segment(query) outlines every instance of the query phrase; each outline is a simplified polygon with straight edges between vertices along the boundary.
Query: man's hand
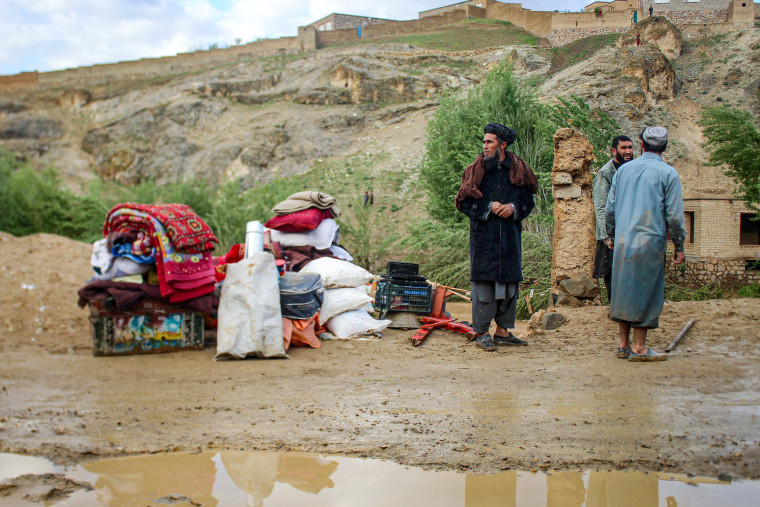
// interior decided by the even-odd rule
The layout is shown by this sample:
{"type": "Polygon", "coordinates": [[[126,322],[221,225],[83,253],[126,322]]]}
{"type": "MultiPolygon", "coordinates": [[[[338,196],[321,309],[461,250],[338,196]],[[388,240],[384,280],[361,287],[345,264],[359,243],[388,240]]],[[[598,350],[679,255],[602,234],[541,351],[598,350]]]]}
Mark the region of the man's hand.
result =
{"type": "Polygon", "coordinates": [[[510,203],[502,204],[496,201],[492,202],[491,212],[503,218],[508,218],[513,214],[514,210],[513,205],[510,203]]]}
{"type": "Polygon", "coordinates": [[[614,248],[614,241],[610,238],[606,238],[608,239],[603,240],[603,242],[609,249],[613,250],[614,248]]]}
{"type": "Polygon", "coordinates": [[[673,263],[675,264],[679,264],[684,263],[685,259],[685,253],[683,252],[674,252],[673,263]]]}

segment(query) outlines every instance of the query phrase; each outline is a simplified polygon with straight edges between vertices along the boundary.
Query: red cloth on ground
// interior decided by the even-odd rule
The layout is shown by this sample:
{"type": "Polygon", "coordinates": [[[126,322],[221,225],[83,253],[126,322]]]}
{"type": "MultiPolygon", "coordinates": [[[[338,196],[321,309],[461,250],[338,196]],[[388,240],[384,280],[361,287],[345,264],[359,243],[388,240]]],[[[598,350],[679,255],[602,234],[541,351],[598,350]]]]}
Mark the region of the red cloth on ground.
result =
{"type": "Polygon", "coordinates": [[[187,205],[175,203],[150,205],[131,203],[122,203],[112,208],[108,213],[103,230],[104,237],[115,229],[111,226],[110,220],[113,213],[117,210],[123,208],[128,208],[142,211],[157,219],[164,226],[171,241],[177,251],[184,253],[199,253],[213,250],[218,241],[209,226],[187,205]]]}
{"type": "Polygon", "coordinates": [[[284,215],[275,216],[265,223],[265,227],[284,232],[303,232],[316,229],[323,220],[327,218],[333,218],[332,212],[328,209],[309,208],[309,209],[298,211],[284,215]]]}
{"type": "Polygon", "coordinates": [[[287,351],[290,346],[308,346],[314,348],[321,348],[321,343],[317,337],[317,333],[320,329],[319,318],[319,312],[309,319],[295,319],[283,318],[283,334],[285,350],[287,351]]]}

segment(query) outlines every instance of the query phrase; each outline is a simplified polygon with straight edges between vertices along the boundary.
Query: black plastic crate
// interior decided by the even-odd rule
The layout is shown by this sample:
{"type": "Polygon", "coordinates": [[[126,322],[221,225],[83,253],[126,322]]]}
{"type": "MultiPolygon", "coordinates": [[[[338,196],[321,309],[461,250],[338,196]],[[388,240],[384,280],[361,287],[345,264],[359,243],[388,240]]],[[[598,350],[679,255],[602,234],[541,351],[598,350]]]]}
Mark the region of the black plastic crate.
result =
{"type": "Polygon", "coordinates": [[[430,313],[432,306],[432,288],[430,285],[424,286],[407,286],[381,281],[378,283],[375,295],[375,306],[382,311],[406,311],[418,313],[430,313]]]}
{"type": "Polygon", "coordinates": [[[419,275],[419,264],[414,263],[410,263],[396,262],[391,261],[387,263],[387,274],[392,275],[410,275],[414,276],[419,275]]]}

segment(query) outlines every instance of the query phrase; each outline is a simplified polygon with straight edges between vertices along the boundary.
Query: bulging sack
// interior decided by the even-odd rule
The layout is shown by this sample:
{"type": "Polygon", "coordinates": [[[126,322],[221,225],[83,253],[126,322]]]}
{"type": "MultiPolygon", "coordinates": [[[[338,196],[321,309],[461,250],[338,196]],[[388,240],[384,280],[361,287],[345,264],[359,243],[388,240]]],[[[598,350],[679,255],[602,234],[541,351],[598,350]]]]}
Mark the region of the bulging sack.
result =
{"type": "Polygon", "coordinates": [[[282,320],[280,307],[278,274],[273,255],[268,252],[253,252],[251,257],[229,265],[222,290],[218,312],[217,353],[214,359],[227,358],[235,358],[240,359],[252,356],[262,358],[288,358],[284,348],[282,320]]]}
{"type": "Polygon", "coordinates": [[[322,278],[323,285],[327,288],[357,287],[367,283],[375,277],[366,270],[349,262],[329,257],[322,257],[309,262],[299,273],[318,273],[322,278]]]}
{"type": "Polygon", "coordinates": [[[348,311],[355,310],[364,306],[373,300],[362,286],[357,288],[338,288],[325,290],[323,302],[319,314],[320,318],[320,322],[326,323],[333,317],[348,311]]]}
{"type": "Polygon", "coordinates": [[[359,309],[339,314],[330,319],[326,324],[327,329],[338,339],[346,339],[375,334],[380,333],[387,328],[392,321],[388,320],[377,320],[373,318],[363,309],[359,309]]]}

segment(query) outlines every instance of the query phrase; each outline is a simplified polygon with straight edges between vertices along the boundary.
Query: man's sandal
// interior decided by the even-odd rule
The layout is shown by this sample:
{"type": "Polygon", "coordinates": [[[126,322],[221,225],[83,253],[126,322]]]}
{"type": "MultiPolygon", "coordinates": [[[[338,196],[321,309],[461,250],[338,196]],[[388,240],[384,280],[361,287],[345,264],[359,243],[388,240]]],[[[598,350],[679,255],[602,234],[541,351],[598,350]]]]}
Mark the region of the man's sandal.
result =
{"type": "Polygon", "coordinates": [[[637,362],[644,362],[663,361],[667,360],[667,356],[654,352],[650,347],[646,354],[637,354],[632,349],[627,360],[637,362]]]}
{"type": "Polygon", "coordinates": [[[476,345],[486,351],[495,351],[496,347],[494,343],[490,334],[486,333],[476,338],[475,341],[476,345]]]}
{"type": "Polygon", "coordinates": [[[621,347],[617,349],[617,353],[616,354],[618,358],[624,359],[628,359],[630,355],[631,351],[632,350],[628,347],[622,348],[624,347],[621,347]]]}
{"type": "Polygon", "coordinates": [[[510,332],[507,336],[502,336],[495,334],[493,338],[494,343],[499,346],[527,346],[528,342],[520,339],[516,337],[510,332]]]}

